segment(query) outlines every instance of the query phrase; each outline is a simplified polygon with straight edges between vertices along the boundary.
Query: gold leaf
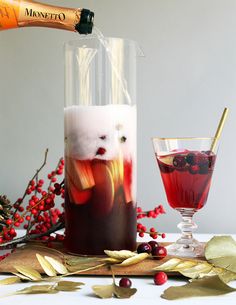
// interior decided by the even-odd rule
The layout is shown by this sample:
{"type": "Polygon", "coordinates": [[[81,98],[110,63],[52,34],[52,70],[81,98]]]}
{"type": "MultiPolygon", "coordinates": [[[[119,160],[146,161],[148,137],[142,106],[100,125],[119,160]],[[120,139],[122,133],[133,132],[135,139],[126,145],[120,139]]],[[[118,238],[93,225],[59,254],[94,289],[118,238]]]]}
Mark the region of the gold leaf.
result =
{"type": "Polygon", "coordinates": [[[32,285],[34,286],[27,287],[23,289],[16,292],[15,294],[37,294],[50,293],[50,294],[54,293],[58,293],[59,291],[54,289],[54,285],[32,285]]]}
{"type": "Polygon", "coordinates": [[[134,256],[137,255],[137,254],[128,250],[112,251],[108,250],[104,250],[105,254],[112,258],[122,260],[124,260],[134,256]]]}
{"type": "Polygon", "coordinates": [[[187,261],[183,261],[179,263],[175,268],[174,266],[174,271],[182,271],[188,269],[197,265],[199,263],[195,261],[185,260],[187,261]]]}
{"type": "Polygon", "coordinates": [[[229,271],[236,273],[236,241],[230,236],[215,236],[208,242],[205,248],[205,255],[206,259],[216,267],[218,267],[226,269],[229,271]]]}
{"type": "Polygon", "coordinates": [[[214,276],[210,277],[205,277],[200,279],[194,280],[185,285],[176,287],[172,286],[165,290],[161,297],[168,300],[175,300],[183,298],[193,297],[210,296],[216,296],[234,292],[236,289],[233,288],[224,283],[218,276],[214,276]]]}
{"type": "Polygon", "coordinates": [[[86,264],[96,261],[96,262],[102,258],[93,257],[73,256],[72,257],[66,258],[66,262],[67,264],[72,266],[75,265],[82,264],[86,264]]]}
{"type": "Polygon", "coordinates": [[[44,257],[52,266],[57,272],[57,273],[61,274],[65,274],[69,272],[68,271],[66,267],[60,262],[57,260],[53,258],[48,256],[44,256],[44,257]]]}
{"type": "Polygon", "coordinates": [[[104,299],[107,298],[112,298],[114,290],[114,286],[113,284],[111,285],[96,285],[92,286],[92,288],[95,294],[99,297],[104,299]]]}
{"type": "Polygon", "coordinates": [[[0,285],[7,285],[14,284],[22,281],[20,279],[19,277],[10,277],[8,278],[7,278],[0,280],[0,285]]]}
{"type": "Polygon", "coordinates": [[[118,298],[123,298],[121,299],[128,298],[129,298],[137,292],[137,289],[135,288],[128,288],[120,287],[114,284],[114,295],[118,298]]]}
{"type": "Polygon", "coordinates": [[[212,270],[212,268],[214,267],[206,262],[204,263],[199,263],[195,266],[191,268],[182,270],[179,270],[180,273],[185,276],[193,279],[205,276],[207,274],[212,270]]]}
{"type": "Polygon", "coordinates": [[[161,271],[173,270],[181,261],[182,260],[177,258],[174,258],[170,259],[162,264],[152,269],[155,270],[163,270],[161,271]]]}
{"type": "Polygon", "coordinates": [[[144,260],[148,257],[149,257],[149,254],[147,253],[142,253],[138,254],[125,260],[120,264],[118,265],[121,266],[128,266],[139,263],[140,262],[144,260]]]}
{"type": "Polygon", "coordinates": [[[55,288],[56,290],[61,291],[75,291],[82,288],[80,286],[84,285],[85,284],[81,282],[65,281],[60,281],[55,288]]]}
{"type": "Polygon", "coordinates": [[[35,281],[42,280],[42,278],[39,272],[36,270],[28,266],[14,266],[15,269],[20,273],[27,277],[31,280],[35,281]]]}
{"type": "Polygon", "coordinates": [[[113,264],[121,263],[123,261],[121,260],[110,257],[107,258],[105,258],[102,260],[108,263],[113,264]]]}
{"type": "Polygon", "coordinates": [[[41,266],[45,272],[48,276],[56,276],[56,272],[54,268],[52,266],[44,257],[37,253],[36,256],[41,266]]]}
{"type": "Polygon", "coordinates": [[[28,277],[27,277],[20,273],[14,272],[11,273],[15,275],[18,277],[22,280],[26,281],[30,281],[32,280],[28,277]]]}
{"type": "Polygon", "coordinates": [[[108,298],[112,298],[113,295],[117,297],[118,298],[129,298],[137,292],[137,289],[135,288],[126,288],[117,286],[114,282],[113,284],[109,285],[98,285],[92,286],[92,288],[95,294],[99,297],[104,299],[108,298]]]}

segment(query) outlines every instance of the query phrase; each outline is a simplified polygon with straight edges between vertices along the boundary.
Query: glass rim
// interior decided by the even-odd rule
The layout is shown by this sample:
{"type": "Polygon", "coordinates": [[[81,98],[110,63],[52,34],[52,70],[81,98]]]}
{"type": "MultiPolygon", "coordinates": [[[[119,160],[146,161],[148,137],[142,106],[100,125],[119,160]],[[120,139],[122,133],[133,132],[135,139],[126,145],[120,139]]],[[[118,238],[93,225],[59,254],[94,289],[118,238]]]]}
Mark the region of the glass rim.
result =
{"type": "MultiPolygon", "coordinates": [[[[99,39],[97,35],[96,34],[92,34],[88,36],[78,37],[79,38],[69,40],[64,43],[65,46],[73,46],[82,41],[90,41],[95,40],[99,41],[99,39]]],[[[105,39],[110,40],[121,40],[126,42],[127,43],[131,43],[139,47],[139,46],[136,40],[127,38],[118,37],[108,36],[104,36],[105,39]]]]}
{"type": "Polygon", "coordinates": [[[219,138],[215,137],[151,137],[152,140],[162,140],[160,141],[169,140],[215,140],[213,139],[219,140],[219,138]]]}

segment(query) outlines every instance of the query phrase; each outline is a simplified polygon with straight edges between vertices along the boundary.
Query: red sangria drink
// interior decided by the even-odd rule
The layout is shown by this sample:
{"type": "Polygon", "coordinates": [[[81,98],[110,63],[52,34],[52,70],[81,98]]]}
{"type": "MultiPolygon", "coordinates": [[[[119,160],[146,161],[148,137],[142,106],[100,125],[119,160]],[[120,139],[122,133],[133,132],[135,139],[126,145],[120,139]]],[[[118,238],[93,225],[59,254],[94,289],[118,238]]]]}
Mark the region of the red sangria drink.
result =
{"type": "Polygon", "coordinates": [[[78,254],[95,255],[104,254],[104,249],[117,250],[126,249],[135,250],[136,246],[136,157],[136,106],[122,105],[107,105],[105,106],[73,106],[65,108],[65,208],[66,230],[65,246],[69,252],[78,254]]]}
{"type": "Polygon", "coordinates": [[[173,244],[168,247],[168,254],[173,255],[191,257],[202,256],[204,253],[204,246],[193,238],[192,233],[197,227],[192,219],[194,214],[206,204],[211,183],[216,157],[216,152],[218,144],[218,140],[214,138],[154,138],[153,143],[156,157],[169,205],[180,213],[182,217],[182,221],[178,226],[182,233],[180,238],[173,244]]]}
{"type": "Polygon", "coordinates": [[[157,157],[157,159],[165,189],[168,202],[173,209],[181,209],[185,208],[197,210],[201,209],[206,203],[211,182],[216,156],[212,151],[191,151],[187,150],[182,152],[176,152],[174,151],[167,155],[157,157]]]}

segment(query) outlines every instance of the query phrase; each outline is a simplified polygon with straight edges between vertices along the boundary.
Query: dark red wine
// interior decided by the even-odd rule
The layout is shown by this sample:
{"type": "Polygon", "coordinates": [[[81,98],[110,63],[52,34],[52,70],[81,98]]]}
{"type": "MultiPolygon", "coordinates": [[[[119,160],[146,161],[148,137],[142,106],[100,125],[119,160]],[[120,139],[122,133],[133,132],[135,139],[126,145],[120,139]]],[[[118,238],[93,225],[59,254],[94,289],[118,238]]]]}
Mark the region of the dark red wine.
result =
{"type": "Polygon", "coordinates": [[[205,205],[207,199],[214,167],[216,156],[213,152],[209,151],[204,152],[198,151],[186,151],[173,153],[163,156],[157,156],[157,159],[161,174],[167,197],[168,202],[172,208],[177,209],[185,208],[199,210],[205,205]]]}
{"type": "Polygon", "coordinates": [[[99,159],[87,160],[78,160],[66,157],[66,170],[65,209],[66,231],[65,246],[68,251],[73,253],[91,255],[95,255],[104,254],[104,249],[115,250],[127,249],[132,251],[136,249],[136,205],[132,200],[132,162],[123,160],[103,160],[99,159]]]}

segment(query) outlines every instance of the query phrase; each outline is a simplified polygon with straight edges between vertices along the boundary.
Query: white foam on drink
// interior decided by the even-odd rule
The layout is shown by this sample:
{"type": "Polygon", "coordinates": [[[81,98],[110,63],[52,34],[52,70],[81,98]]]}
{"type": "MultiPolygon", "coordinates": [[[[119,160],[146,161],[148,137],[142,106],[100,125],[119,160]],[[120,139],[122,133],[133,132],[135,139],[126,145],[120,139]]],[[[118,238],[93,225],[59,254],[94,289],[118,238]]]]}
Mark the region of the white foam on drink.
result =
{"type": "Polygon", "coordinates": [[[95,158],[107,160],[113,160],[120,157],[127,159],[132,159],[135,164],[135,160],[136,154],[136,106],[124,105],[87,106],[74,106],[76,105],[64,108],[65,132],[65,139],[66,143],[65,147],[65,155],[82,160],[90,160],[95,158]],[[102,155],[98,155],[97,152],[99,148],[105,148],[106,152],[102,155]]]}

